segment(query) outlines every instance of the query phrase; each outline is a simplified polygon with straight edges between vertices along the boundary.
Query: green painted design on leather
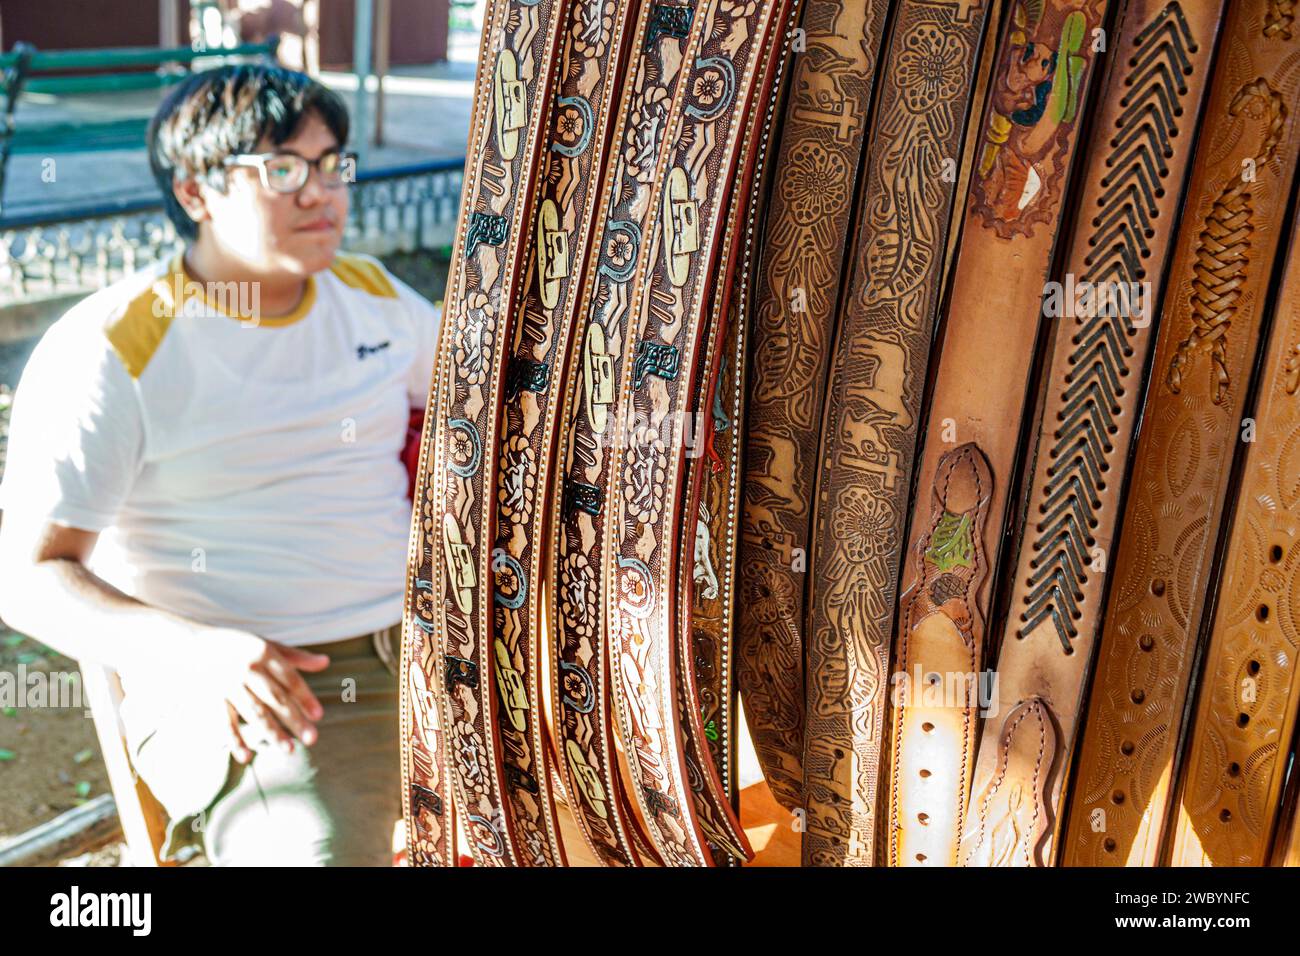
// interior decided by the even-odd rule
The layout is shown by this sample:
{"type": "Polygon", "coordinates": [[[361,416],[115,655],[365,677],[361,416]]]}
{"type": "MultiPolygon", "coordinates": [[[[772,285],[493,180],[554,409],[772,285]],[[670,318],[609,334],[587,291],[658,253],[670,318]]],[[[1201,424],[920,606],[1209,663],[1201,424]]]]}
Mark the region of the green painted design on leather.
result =
{"type": "Polygon", "coordinates": [[[931,537],[931,542],[925,553],[925,557],[942,572],[947,572],[958,566],[969,568],[973,567],[974,549],[971,519],[969,515],[956,515],[946,511],[938,523],[931,537]]]}
{"type": "Polygon", "coordinates": [[[1086,29],[1086,18],[1080,10],[1067,15],[1062,28],[1051,97],[1050,118],[1056,122],[1072,122],[1076,115],[1078,102],[1079,82],[1084,66],[1084,59],[1075,55],[1083,45],[1086,29]]]}

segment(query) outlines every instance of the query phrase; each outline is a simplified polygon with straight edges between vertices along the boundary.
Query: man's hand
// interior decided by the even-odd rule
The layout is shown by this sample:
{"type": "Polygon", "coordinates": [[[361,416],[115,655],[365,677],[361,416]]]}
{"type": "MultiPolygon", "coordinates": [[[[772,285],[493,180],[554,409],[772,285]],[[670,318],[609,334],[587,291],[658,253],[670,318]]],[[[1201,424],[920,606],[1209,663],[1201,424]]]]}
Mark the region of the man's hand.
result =
{"type": "Polygon", "coordinates": [[[248,763],[254,754],[244,738],[247,731],[262,732],[292,753],[295,738],[310,747],[319,735],[314,722],[322,717],[323,709],[299,672],[320,672],[329,665],[329,657],[276,643],[236,629],[202,628],[186,650],[188,679],[194,682],[196,704],[224,704],[229,722],[232,753],[239,763],[248,763]]]}

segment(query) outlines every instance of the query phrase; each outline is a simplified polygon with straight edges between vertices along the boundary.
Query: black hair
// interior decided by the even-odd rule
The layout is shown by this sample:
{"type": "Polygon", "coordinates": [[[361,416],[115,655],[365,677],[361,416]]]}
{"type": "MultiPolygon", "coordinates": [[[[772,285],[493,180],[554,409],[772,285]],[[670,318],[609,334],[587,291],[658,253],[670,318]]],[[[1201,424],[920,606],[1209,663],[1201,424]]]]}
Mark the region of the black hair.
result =
{"type": "Polygon", "coordinates": [[[342,147],[347,141],[350,123],[346,106],[340,95],[305,74],[270,65],[226,65],[189,76],[167,94],[148,126],[147,149],[151,171],[163,195],[165,209],[179,234],[187,240],[197,239],[198,227],[173,195],[173,182],[202,177],[219,190],[224,188],[224,161],[230,156],[253,151],[264,136],[277,145],[291,138],[306,115],[313,112],[325,123],[342,147]]]}

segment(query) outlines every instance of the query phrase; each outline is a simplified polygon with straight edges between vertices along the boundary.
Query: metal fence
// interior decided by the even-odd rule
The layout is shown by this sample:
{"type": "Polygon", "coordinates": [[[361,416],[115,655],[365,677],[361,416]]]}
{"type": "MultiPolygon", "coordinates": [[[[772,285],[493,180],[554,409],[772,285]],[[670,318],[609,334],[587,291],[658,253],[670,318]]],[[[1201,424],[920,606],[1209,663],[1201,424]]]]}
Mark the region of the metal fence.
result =
{"type": "MultiPolygon", "coordinates": [[[[33,300],[92,292],[181,249],[181,241],[158,200],[89,206],[53,213],[9,218],[0,222],[0,308],[33,300]]],[[[464,157],[373,170],[359,171],[351,192],[351,210],[343,244],[347,249],[379,256],[451,246],[461,194],[464,157]]],[[[3,314],[0,310],[0,339],[4,339],[3,314]]]]}

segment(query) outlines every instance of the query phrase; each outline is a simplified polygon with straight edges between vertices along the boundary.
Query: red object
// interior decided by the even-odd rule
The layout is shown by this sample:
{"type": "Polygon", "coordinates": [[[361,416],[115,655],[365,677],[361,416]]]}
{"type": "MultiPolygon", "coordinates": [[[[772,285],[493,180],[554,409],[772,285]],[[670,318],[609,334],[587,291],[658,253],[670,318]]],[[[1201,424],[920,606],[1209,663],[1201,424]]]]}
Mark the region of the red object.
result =
{"type": "Polygon", "coordinates": [[[413,500],[413,495],[417,474],[423,425],[425,416],[425,410],[421,408],[412,408],[410,412],[405,444],[401,455],[401,459],[407,469],[408,479],[408,486],[407,497],[413,500]]]}

